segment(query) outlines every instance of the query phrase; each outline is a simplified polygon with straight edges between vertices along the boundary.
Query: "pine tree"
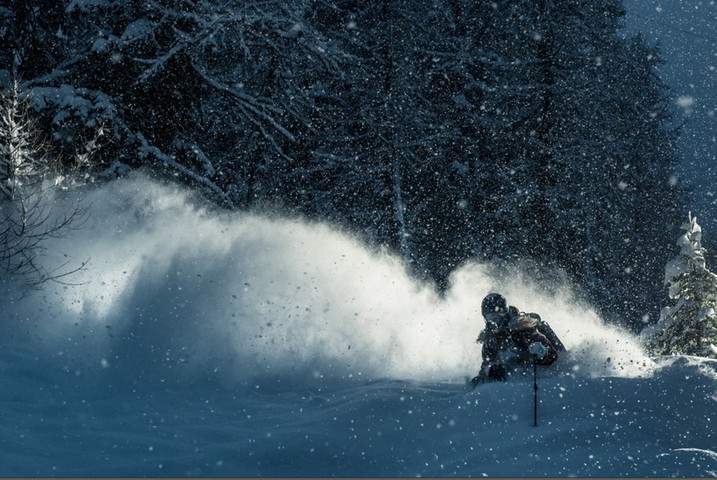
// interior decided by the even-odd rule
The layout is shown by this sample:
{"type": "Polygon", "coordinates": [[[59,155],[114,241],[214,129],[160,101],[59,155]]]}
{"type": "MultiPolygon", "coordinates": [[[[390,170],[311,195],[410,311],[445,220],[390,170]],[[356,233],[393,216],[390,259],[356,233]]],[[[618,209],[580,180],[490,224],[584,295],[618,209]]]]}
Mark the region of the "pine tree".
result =
{"type": "Polygon", "coordinates": [[[481,156],[471,204],[481,231],[476,249],[491,259],[533,259],[539,266],[532,275],[545,286],[562,270],[584,291],[588,301],[599,306],[603,316],[633,322],[654,309],[653,279],[663,264],[661,239],[670,239],[673,234],[663,218],[673,212],[682,199],[669,180],[677,160],[674,131],[670,131],[669,95],[654,72],[660,61],[659,52],[639,39],[627,39],[619,33],[624,10],[618,0],[571,0],[563,2],[517,1],[481,11],[474,24],[486,26],[473,34],[471,56],[476,63],[471,101],[476,107],[466,114],[466,124],[481,125],[474,137],[481,156]]]}
{"type": "Polygon", "coordinates": [[[443,74],[434,68],[440,19],[435,4],[426,1],[384,0],[372,2],[345,1],[313,4],[310,17],[327,36],[334,39],[335,48],[344,52],[343,75],[328,82],[326,102],[321,106],[323,117],[313,160],[306,170],[311,179],[305,191],[323,201],[315,206],[322,214],[350,224],[367,233],[371,241],[395,250],[415,274],[422,275],[427,269],[428,258],[449,249],[440,238],[455,236],[455,232],[447,232],[442,221],[450,209],[457,210],[458,199],[445,203],[442,198],[448,190],[446,180],[457,161],[444,153],[458,137],[451,126],[438,117],[441,100],[435,79],[443,74]],[[438,202],[451,204],[437,216],[432,211],[438,202]]]}
{"type": "Polygon", "coordinates": [[[717,313],[715,309],[717,302],[717,275],[710,272],[706,266],[705,257],[706,252],[701,243],[702,232],[696,218],[689,214],[689,221],[681,226],[685,232],[676,243],[680,248],[680,254],[668,263],[665,270],[665,283],[668,287],[669,298],[676,301],[676,305],[665,307],[662,311],[658,323],[643,332],[648,348],[657,355],[681,354],[717,357],[717,313]]]}
{"type": "Polygon", "coordinates": [[[14,0],[0,3],[0,66],[13,68],[22,73],[25,78],[31,78],[49,73],[56,65],[64,53],[62,43],[57,40],[63,35],[64,3],[53,0],[14,0]]]}
{"type": "Polygon", "coordinates": [[[604,316],[640,326],[645,312],[658,312],[659,283],[664,253],[677,227],[664,221],[683,209],[680,187],[670,180],[677,158],[669,94],[655,73],[660,53],[640,39],[625,38],[620,28],[624,11],[620,0],[517,0],[513,2],[476,2],[472,0],[303,0],[248,2],[233,0],[130,0],[123,2],[76,0],[58,10],[53,2],[21,0],[12,9],[0,8],[0,67],[0,82],[9,77],[11,65],[27,80],[53,148],[70,151],[100,123],[105,127],[113,149],[102,149],[107,173],[149,165],[185,180],[231,209],[273,206],[341,225],[399,253],[412,270],[445,288],[455,267],[470,259],[537,264],[535,280],[547,285],[564,271],[604,316]],[[39,63],[25,46],[33,38],[33,52],[48,50],[45,40],[51,39],[56,48],[39,63]]]}

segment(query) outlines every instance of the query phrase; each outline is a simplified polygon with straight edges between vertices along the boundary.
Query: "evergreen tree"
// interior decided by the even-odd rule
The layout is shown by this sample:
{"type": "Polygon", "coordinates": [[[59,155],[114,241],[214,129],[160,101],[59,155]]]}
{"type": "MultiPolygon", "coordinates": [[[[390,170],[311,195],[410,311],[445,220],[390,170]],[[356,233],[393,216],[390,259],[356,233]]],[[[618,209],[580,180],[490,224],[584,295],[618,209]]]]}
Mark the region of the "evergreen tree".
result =
{"type": "MultiPolygon", "coordinates": [[[[103,149],[104,167],[122,165],[134,168],[148,165],[179,177],[205,191],[225,206],[251,206],[255,201],[280,199],[282,190],[292,191],[286,178],[293,173],[295,159],[303,155],[311,141],[304,141],[312,130],[314,96],[321,91],[318,72],[332,70],[334,62],[318,37],[303,20],[304,0],[263,2],[182,0],[178,2],[150,1],[104,2],[74,0],[59,8],[60,2],[43,2],[32,6],[33,18],[58,18],[63,27],[45,31],[48,21],[36,22],[26,28],[12,27],[19,16],[0,8],[0,35],[35,29],[39,38],[52,35],[63,57],[55,59],[54,68],[39,75],[26,61],[18,65],[16,72],[27,81],[44,124],[49,127],[54,147],[69,154],[78,140],[91,137],[100,123],[112,138],[111,148],[103,149]]],[[[0,44],[0,56],[13,58],[14,43],[0,44]]]]}
{"type": "Polygon", "coordinates": [[[645,312],[657,307],[648,301],[655,293],[650,284],[664,249],[655,239],[665,238],[672,228],[664,219],[664,212],[673,212],[683,201],[670,181],[677,158],[667,92],[654,71],[660,60],[657,50],[646,47],[641,39],[625,39],[619,32],[624,11],[618,0],[552,2],[547,0],[495,4],[481,12],[481,29],[474,30],[471,55],[482,60],[479,81],[472,82],[475,108],[466,112],[464,123],[478,126],[474,139],[479,145],[480,161],[471,204],[482,235],[476,250],[489,258],[533,260],[539,267],[534,273],[545,285],[565,271],[604,312],[636,326],[645,312]]]}
{"type": "Polygon", "coordinates": [[[665,269],[665,283],[668,287],[669,298],[677,303],[663,309],[657,324],[645,329],[643,335],[650,350],[657,355],[684,354],[717,357],[717,276],[708,270],[705,260],[705,250],[702,246],[702,231],[695,217],[690,216],[689,221],[682,226],[684,233],[676,243],[680,250],[679,255],[668,263],[665,269]]]}
{"type": "Polygon", "coordinates": [[[26,2],[0,8],[1,56],[26,80],[53,144],[68,153],[102,123],[113,140],[102,165],[108,172],[147,165],[183,179],[230,208],[249,208],[267,204],[336,223],[400,254],[412,272],[445,288],[452,271],[466,259],[532,263],[544,284],[566,272],[602,310],[638,328],[644,313],[657,309],[653,279],[664,264],[662,243],[674,234],[666,219],[682,207],[682,194],[670,179],[677,159],[667,91],[655,74],[660,54],[639,38],[624,38],[620,29],[624,11],[619,0],[520,0],[513,2],[477,2],[469,0],[333,0],[247,1],[231,0],[26,2]],[[42,51],[49,38],[55,42],[36,63],[28,52],[42,51]]]}
{"type": "Polygon", "coordinates": [[[648,46],[640,36],[623,41],[619,40],[619,50],[601,55],[600,67],[611,74],[602,80],[601,95],[594,96],[600,101],[593,111],[602,113],[593,130],[599,132],[585,158],[590,171],[601,163],[605,180],[584,192],[596,200],[589,205],[595,210],[586,216],[592,250],[583,253],[574,248],[568,255],[577,260],[572,268],[581,284],[588,285],[593,298],[597,299],[604,312],[611,312],[636,331],[640,328],[646,314],[659,311],[661,294],[659,283],[652,280],[662,276],[662,269],[669,258],[668,239],[677,236],[677,226],[665,219],[676,218],[685,207],[687,195],[675,177],[675,168],[678,161],[677,140],[679,131],[672,123],[672,109],[669,90],[654,73],[663,61],[658,49],[648,46]]]}
{"type": "Polygon", "coordinates": [[[21,72],[24,77],[31,78],[49,73],[63,58],[62,42],[59,41],[63,34],[63,2],[52,0],[13,0],[0,5],[0,63],[11,71],[21,72]]]}
{"type": "Polygon", "coordinates": [[[361,2],[347,0],[338,2],[315,2],[309,16],[325,35],[334,39],[338,49],[345,53],[341,76],[327,82],[326,103],[320,106],[324,118],[313,160],[306,168],[313,185],[305,191],[321,201],[314,205],[322,214],[359,228],[375,243],[386,246],[399,253],[414,273],[427,277],[435,276],[435,260],[451,246],[444,241],[456,231],[444,223],[450,212],[459,209],[460,194],[452,201],[445,202],[445,194],[452,187],[447,179],[461,161],[446,154],[458,135],[456,130],[440,118],[443,98],[435,88],[438,71],[434,69],[437,37],[441,25],[440,10],[433,2],[411,2],[400,0],[361,2]],[[438,214],[436,203],[451,205],[438,214]]]}

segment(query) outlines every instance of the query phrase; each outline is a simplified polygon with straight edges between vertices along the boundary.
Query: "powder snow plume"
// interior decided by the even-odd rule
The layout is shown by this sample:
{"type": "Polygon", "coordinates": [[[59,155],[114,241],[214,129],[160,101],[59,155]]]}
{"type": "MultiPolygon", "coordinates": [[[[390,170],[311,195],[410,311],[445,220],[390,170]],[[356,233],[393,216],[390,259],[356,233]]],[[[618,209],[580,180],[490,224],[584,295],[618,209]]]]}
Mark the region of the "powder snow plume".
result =
{"type": "Polygon", "coordinates": [[[218,214],[181,189],[139,175],[117,180],[90,193],[83,201],[90,213],[83,227],[49,243],[46,263],[90,261],[85,270],[71,277],[77,286],[47,284],[45,289],[20,297],[9,285],[5,285],[3,334],[6,341],[25,341],[41,355],[50,355],[66,369],[80,375],[92,372],[150,378],[218,378],[232,383],[258,377],[367,379],[380,378],[456,381],[476,374],[480,363],[480,346],[474,341],[483,326],[479,305],[485,293],[500,291],[521,310],[538,312],[549,322],[571,352],[573,371],[586,375],[639,376],[651,364],[636,339],[622,330],[604,325],[593,310],[572,300],[569,294],[547,298],[527,281],[494,279],[486,266],[471,263],[453,273],[451,290],[441,299],[432,287],[409,278],[397,257],[369,250],[356,239],[321,223],[240,213],[218,214]]]}

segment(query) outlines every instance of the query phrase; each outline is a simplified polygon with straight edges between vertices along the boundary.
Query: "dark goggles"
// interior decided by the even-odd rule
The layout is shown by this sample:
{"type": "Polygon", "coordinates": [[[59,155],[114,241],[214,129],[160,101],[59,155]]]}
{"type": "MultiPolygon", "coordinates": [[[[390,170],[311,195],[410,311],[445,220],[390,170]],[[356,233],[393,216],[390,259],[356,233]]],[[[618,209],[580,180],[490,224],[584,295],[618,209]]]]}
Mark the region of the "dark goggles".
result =
{"type": "Polygon", "coordinates": [[[487,320],[496,323],[507,315],[507,311],[505,310],[497,310],[495,311],[489,312],[485,314],[486,321],[487,320]]]}

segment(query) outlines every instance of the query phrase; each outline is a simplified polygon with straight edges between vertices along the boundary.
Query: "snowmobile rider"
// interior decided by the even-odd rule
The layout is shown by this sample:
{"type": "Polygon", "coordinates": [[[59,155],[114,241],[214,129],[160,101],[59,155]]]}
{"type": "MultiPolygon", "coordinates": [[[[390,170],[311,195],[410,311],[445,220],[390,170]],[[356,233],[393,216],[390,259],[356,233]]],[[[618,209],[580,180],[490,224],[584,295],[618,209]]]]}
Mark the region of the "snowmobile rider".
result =
{"type": "Polygon", "coordinates": [[[482,344],[482,364],[479,374],[470,381],[474,386],[484,382],[507,380],[511,373],[522,367],[532,366],[534,362],[540,365],[551,365],[558,359],[558,352],[566,349],[549,326],[537,314],[520,312],[515,306],[508,306],[506,299],[498,293],[491,293],[483,299],[481,309],[485,322],[485,329],[481,331],[476,342],[482,344]]]}

